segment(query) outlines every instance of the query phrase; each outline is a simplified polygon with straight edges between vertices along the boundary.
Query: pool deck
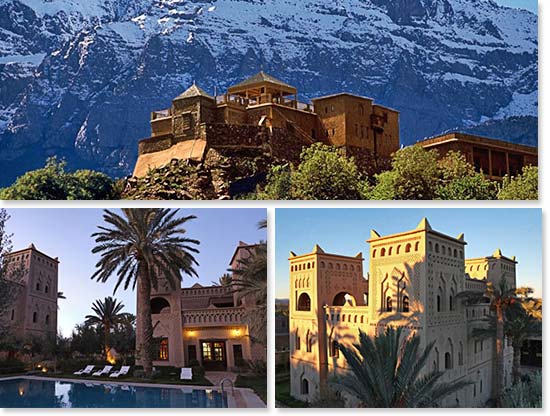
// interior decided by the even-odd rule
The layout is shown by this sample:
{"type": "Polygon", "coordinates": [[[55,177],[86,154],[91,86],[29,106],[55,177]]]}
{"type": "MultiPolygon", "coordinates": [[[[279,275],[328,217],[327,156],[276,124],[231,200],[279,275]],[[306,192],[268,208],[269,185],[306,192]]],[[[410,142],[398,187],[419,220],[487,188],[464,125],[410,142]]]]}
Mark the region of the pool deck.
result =
{"type": "MultiPolygon", "coordinates": [[[[80,379],[57,377],[45,377],[37,376],[21,375],[19,376],[0,377],[0,381],[14,380],[19,379],[39,380],[50,381],[61,381],[63,382],[102,385],[115,385],[141,387],[156,388],[162,388],[184,390],[214,390],[219,392],[220,388],[213,386],[180,385],[170,384],[155,384],[149,383],[127,382],[120,380],[109,381],[85,379],[80,379]]],[[[225,390],[227,396],[228,408],[266,408],[266,404],[260,399],[252,389],[239,387],[233,389],[229,388],[225,390]]]]}

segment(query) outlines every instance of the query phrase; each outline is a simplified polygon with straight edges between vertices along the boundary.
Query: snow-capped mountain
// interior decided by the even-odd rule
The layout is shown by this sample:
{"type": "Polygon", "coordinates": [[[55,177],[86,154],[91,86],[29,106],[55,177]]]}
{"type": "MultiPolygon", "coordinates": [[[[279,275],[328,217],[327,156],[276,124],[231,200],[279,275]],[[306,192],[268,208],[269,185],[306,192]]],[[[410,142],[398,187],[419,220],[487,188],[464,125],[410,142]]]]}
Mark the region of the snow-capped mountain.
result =
{"type": "MultiPolygon", "coordinates": [[[[262,69],[296,86],[303,102],[315,96],[342,91],[364,95],[401,111],[401,137],[404,144],[453,128],[464,128],[515,116],[537,116],[538,41],[536,15],[523,10],[502,7],[489,0],[0,0],[0,164],[0,184],[9,184],[19,173],[42,166],[48,155],[64,156],[72,167],[90,167],[118,176],[130,173],[137,155],[137,141],[149,134],[149,111],[168,107],[171,100],[194,81],[212,94],[262,69]]],[[[506,140],[506,131],[499,135],[506,140]]]]}

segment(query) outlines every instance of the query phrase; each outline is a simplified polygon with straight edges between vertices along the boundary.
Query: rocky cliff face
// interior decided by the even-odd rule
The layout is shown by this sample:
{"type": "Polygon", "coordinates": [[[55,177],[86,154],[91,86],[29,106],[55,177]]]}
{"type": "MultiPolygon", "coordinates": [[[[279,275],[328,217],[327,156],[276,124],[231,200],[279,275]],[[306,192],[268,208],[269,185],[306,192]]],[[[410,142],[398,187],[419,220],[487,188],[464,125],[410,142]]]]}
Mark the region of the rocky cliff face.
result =
{"type": "Polygon", "coordinates": [[[401,134],[404,145],[449,129],[466,129],[495,120],[507,120],[491,124],[494,135],[506,140],[508,127],[520,116],[537,117],[537,17],[529,12],[501,7],[489,0],[91,0],[0,0],[0,164],[0,185],[11,183],[16,175],[43,165],[46,157],[55,154],[67,159],[70,167],[94,168],[118,177],[130,173],[137,155],[137,141],[149,134],[149,111],[169,107],[171,99],[183,91],[193,80],[209,92],[219,91],[262,69],[298,87],[303,102],[315,96],[342,91],[373,97],[377,102],[401,110],[401,134]]]}

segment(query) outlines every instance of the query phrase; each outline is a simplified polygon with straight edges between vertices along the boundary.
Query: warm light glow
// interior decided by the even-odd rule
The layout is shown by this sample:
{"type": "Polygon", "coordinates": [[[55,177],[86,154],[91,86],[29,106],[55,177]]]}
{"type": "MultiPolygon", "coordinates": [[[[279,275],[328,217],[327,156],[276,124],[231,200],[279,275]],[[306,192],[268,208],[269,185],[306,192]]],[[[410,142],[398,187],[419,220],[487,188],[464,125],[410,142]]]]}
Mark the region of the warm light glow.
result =
{"type": "Polygon", "coordinates": [[[25,392],[24,388],[20,386],[18,389],[19,395],[22,396],[23,396],[25,392]]]}
{"type": "Polygon", "coordinates": [[[191,337],[195,336],[196,332],[197,331],[192,330],[188,330],[187,333],[188,336],[191,337]]]}
{"type": "Polygon", "coordinates": [[[39,369],[43,366],[41,364],[37,364],[37,368],[39,369]]]}
{"type": "Polygon", "coordinates": [[[109,362],[109,364],[116,364],[116,360],[110,349],[109,349],[107,353],[107,362],[109,362]]]}
{"type": "Polygon", "coordinates": [[[235,329],[234,328],[233,333],[236,336],[240,336],[241,332],[241,330],[239,329],[235,329]]]}
{"type": "Polygon", "coordinates": [[[44,367],[40,370],[44,373],[45,373],[49,370],[45,367],[44,367]]]}

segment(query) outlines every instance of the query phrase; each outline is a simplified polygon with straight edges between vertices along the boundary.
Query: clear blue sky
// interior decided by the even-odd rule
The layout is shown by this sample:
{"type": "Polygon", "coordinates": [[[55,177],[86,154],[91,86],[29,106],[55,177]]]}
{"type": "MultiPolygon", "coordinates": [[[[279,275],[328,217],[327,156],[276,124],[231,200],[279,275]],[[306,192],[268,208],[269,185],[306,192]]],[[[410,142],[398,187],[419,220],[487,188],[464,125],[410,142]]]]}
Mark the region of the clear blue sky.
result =
{"type": "Polygon", "coordinates": [[[481,257],[490,255],[499,247],[505,256],[516,256],[518,285],[534,287],[537,296],[542,296],[542,218],[540,209],[276,209],[276,298],[288,298],[288,262],[289,250],[299,255],[311,252],[315,244],[319,244],[325,252],[346,255],[354,255],[361,251],[367,259],[364,264],[364,272],[368,271],[368,261],[369,245],[364,241],[370,238],[370,230],[375,229],[381,236],[414,229],[423,217],[427,217],[433,229],[452,236],[457,236],[463,232],[467,243],[465,254],[467,258],[481,257]]]}
{"type": "Polygon", "coordinates": [[[510,7],[527,9],[536,14],[538,14],[538,10],[537,9],[538,5],[537,0],[496,0],[496,2],[504,6],[510,7]]]}
{"type": "MultiPolygon", "coordinates": [[[[86,315],[90,313],[90,306],[94,300],[112,295],[116,279],[105,283],[98,283],[90,279],[95,269],[95,264],[99,257],[90,254],[95,241],[89,236],[97,230],[97,225],[103,224],[102,215],[103,211],[99,209],[7,209],[11,217],[7,225],[8,232],[15,234],[12,238],[14,249],[26,248],[32,241],[37,249],[52,257],[60,257],[59,288],[68,298],[59,302],[58,326],[67,337],[76,323],[81,323],[86,315]]],[[[200,265],[197,269],[200,279],[185,276],[182,286],[187,287],[197,282],[208,286],[227,270],[232,255],[240,240],[249,243],[254,243],[267,238],[265,230],[257,230],[258,221],[266,218],[266,209],[181,209],[181,215],[196,215],[197,219],[186,222],[187,236],[200,241],[200,253],[196,257],[200,265]]],[[[115,295],[126,305],[126,311],[135,313],[135,292],[119,289],[115,295]]]]}

